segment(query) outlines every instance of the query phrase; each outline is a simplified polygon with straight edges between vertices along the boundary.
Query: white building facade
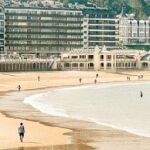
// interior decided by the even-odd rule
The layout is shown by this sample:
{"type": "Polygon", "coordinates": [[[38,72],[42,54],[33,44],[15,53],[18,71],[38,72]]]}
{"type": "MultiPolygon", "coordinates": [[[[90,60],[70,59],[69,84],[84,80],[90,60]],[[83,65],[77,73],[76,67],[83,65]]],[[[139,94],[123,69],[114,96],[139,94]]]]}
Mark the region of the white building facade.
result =
{"type": "Polygon", "coordinates": [[[150,19],[144,20],[137,20],[132,17],[128,16],[129,17],[125,16],[121,16],[118,18],[119,30],[119,42],[122,43],[124,44],[122,45],[141,45],[145,46],[146,45],[150,45],[150,19]]]}
{"type": "Polygon", "coordinates": [[[124,49],[125,50],[118,49],[120,50],[115,50],[109,51],[104,47],[100,50],[97,46],[95,49],[91,50],[76,50],[64,53],[61,56],[61,69],[64,70],[96,70],[94,71],[103,70],[109,70],[113,71],[125,69],[150,69],[150,53],[145,51],[126,50],[124,49]]]}

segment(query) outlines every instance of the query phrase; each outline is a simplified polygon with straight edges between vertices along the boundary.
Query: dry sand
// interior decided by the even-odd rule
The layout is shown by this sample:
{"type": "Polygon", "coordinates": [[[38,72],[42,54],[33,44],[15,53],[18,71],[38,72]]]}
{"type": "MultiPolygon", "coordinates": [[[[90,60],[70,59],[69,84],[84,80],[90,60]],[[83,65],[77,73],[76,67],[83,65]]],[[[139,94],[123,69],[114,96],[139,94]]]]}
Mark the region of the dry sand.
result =
{"type": "Polygon", "coordinates": [[[128,74],[133,82],[134,81],[138,79],[137,75],[144,75],[144,80],[149,80],[150,78],[150,72],[148,71],[131,71],[120,73],[103,72],[85,71],[65,71],[63,72],[57,71],[55,72],[31,72],[21,73],[23,72],[17,73],[0,73],[0,91],[7,91],[16,90],[18,85],[21,85],[22,89],[22,90],[31,89],[35,89],[51,87],[56,87],[70,85],[79,85],[79,78],[82,78],[82,84],[93,84],[97,74],[98,72],[99,76],[96,81],[100,83],[105,82],[115,82],[124,81],[128,80],[126,78],[128,74]],[[40,83],[38,80],[38,76],[40,76],[40,83]]]}
{"type": "Polygon", "coordinates": [[[51,127],[43,125],[37,122],[28,121],[19,119],[15,119],[6,117],[4,115],[0,114],[0,149],[3,149],[15,147],[35,146],[56,145],[64,144],[68,143],[68,139],[67,136],[62,135],[70,130],[55,127],[51,127]],[[25,126],[26,133],[25,134],[24,142],[22,143],[20,143],[19,138],[17,131],[18,125],[19,127],[20,122],[23,122],[25,126]]]}
{"type": "Polygon", "coordinates": [[[49,149],[43,148],[38,149],[51,150],[51,149],[58,150],[73,150],[77,149],[86,150],[93,149],[82,145],[83,144],[92,143],[91,145],[94,146],[101,144],[101,150],[138,150],[146,150],[150,149],[150,139],[132,135],[122,131],[114,130],[109,128],[103,127],[99,130],[86,130],[83,128],[92,126],[91,123],[80,122],[80,126],[78,121],[71,120],[70,123],[65,123],[69,120],[66,120],[60,123],[60,119],[52,117],[46,116],[42,116],[40,112],[36,112],[31,106],[26,106],[18,99],[22,99],[29,94],[29,95],[34,94],[38,92],[42,92],[42,89],[46,89],[52,87],[69,86],[80,85],[79,78],[82,78],[82,84],[93,84],[98,72],[99,76],[97,80],[98,83],[109,82],[126,82],[126,77],[130,76],[132,82],[138,80],[138,75],[142,75],[145,77],[140,81],[146,80],[150,80],[150,71],[145,71],[137,72],[137,71],[118,73],[101,72],[85,71],[68,71],[64,72],[37,72],[15,73],[0,73],[0,90],[1,94],[0,101],[0,111],[5,114],[13,117],[28,119],[33,121],[29,121],[21,119],[18,119],[7,117],[1,114],[0,117],[0,149],[10,149],[20,147],[35,147],[46,146],[51,145],[49,149]],[[17,129],[20,122],[24,122],[27,131],[25,136],[24,143],[20,143],[18,138],[17,129]],[[71,138],[63,134],[73,135],[72,136],[76,144],[74,145],[68,145],[71,138]],[[59,127],[51,127],[39,123],[34,121],[40,121],[47,124],[47,122],[52,123],[52,125],[59,126],[59,127]],[[60,127],[66,127],[72,129],[79,127],[71,133],[69,129],[59,128],[60,127]],[[18,94],[17,87],[19,85],[21,85],[21,92],[18,94]],[[40,75],[40,81],[36,78],[40,75]],[[17,91],[11,94],[10,91],[17,91]],[[75,145],[77,144],[82,144],[76,147],[75,145]],[[27,91],[33,89],[36,91],[27,91]],[[92,141],[96,140],[98,144],[92,141]],[[18,113],[17,110],[22,111],[18,113]],[[59,145],[62,145],[60,149],[59,145]],[[52,145],[58,145],[56,146],[51,146],[52,145]],[[23,95],[18,95],[21,93],[23,95]],[[12,102],[9,100],[12,99],[12,102]],[[44,118],[43,120],[40,118],[44,118]]]}

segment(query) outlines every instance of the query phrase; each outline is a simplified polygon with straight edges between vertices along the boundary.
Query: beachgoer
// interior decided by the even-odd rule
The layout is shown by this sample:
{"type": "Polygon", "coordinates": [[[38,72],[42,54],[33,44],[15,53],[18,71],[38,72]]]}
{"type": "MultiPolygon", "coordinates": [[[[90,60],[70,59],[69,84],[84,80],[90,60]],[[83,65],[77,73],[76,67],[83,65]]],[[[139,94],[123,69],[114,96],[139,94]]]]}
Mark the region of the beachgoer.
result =
{"type": "Polygon", "coordinates": [[[98,78],[98,72],[96,75],[96,78],[98,78]]]}
{"type": "Polygon", "coordinates": [[[141,75],[142,80],[143,79],[143,75],[141,75]]]}
{"type": "Polygon", "coordinates": [[[23,123],[20,123],[20,125],[18,129],[18,133],[20,138],[20,141],[23,142],[23,141],[25,130],[23,123]]]}
{"type": "Polygon", "coordinates": [[[143,95],[143,92],[141,90],[140,92],[140,96],[142,99],[143,95]]]}
{"type": "Polygon", "coordinates": [[[94,81],[95,85],[97,82],[96,78],[94,81]]]}
{"type": "Polygon", "coordinates": [[[40,76],[37,77],[38,81],[40,81],[40,76]]]}
{"type": "Polygon", "coordinates": [[[82,82],[82,78],[79,78],[79,82],[81,83],[82,82]]]}
{"type": "Polygon", "coordinates": [[[21,89],[21,86],[19,84],[18,87],[17,86],[19,93],[21,89]]]}

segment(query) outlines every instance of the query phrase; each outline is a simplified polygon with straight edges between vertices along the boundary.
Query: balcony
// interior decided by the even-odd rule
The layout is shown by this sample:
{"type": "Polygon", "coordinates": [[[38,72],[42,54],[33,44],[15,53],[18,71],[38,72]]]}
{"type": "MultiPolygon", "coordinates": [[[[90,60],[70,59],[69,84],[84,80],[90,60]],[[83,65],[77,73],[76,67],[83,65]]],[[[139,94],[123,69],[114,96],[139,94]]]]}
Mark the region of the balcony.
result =
{"type": "Polygon", "coordinates": [[[79,60],[79,58],[75,59],[69,58],[64,58],[60,61],[69,62],[87,62],[89,60],[85,58],[84,59],[80,58],[79,60]]]}

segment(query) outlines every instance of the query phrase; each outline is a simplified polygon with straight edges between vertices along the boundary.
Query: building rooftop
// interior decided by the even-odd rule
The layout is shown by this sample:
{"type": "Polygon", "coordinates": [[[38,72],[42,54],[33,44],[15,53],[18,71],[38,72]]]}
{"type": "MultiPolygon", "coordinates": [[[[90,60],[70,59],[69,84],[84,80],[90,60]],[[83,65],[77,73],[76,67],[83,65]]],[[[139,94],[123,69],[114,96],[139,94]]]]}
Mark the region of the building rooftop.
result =
{"type": "Polygon", "coordinates": [[[150,61],[150,54],[147,54],[141,57],[141,61],[150,61]]]}
{"type": "Polygon", "coordinates": [[[69,10],[82,11],[78,9],[65,8],[61,8],[47,7],[11,7],[7,6],[4,8],[9,9],[28,9],[41,10],[69,10]]]}

